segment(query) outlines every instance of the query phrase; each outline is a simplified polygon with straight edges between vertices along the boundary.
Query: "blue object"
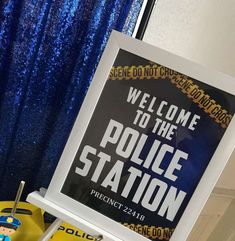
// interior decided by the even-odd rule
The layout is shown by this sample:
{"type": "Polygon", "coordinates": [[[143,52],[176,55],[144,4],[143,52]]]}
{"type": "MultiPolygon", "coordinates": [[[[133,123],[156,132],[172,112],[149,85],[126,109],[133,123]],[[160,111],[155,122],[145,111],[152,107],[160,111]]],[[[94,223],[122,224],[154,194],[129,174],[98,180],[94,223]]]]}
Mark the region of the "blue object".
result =
{"type": "Polygon", "coordinates": [[[0,216],[0,228],[2,224],[12,225],[12,227],[15,227],[17,229],[21,224],[21,222],[16,218],[12,216],[0,216]]]}
{"type": "Polygon", "coordinates": [[[8,236],[6,236],[2,234],[0,234],[0,241],[10,241],[10,237],[8,236]]]}
{"type": "Polygon", "coordinates": [[[0,200],[13,200],[19,182],[25,179],[26,185],[23,198],[30,192],[38,189],[42,186],[47,187],[60,157],[97,65],[112,29],[131,34],[133,30],[142,4],[142,0],[57,0],[8,0],[0,3],[0,146],[0,200]]]}

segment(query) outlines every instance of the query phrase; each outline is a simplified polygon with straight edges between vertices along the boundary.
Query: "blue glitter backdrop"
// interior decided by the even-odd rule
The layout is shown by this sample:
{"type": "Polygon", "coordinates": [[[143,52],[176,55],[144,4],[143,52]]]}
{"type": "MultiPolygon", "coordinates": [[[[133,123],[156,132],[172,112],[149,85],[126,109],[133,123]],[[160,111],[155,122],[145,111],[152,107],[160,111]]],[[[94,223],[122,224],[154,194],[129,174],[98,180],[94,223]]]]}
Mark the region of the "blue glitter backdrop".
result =
{"type": "Polygon", "coordinates": [[[43,186],[47,187],[49,183],[68,137],[105,45],[112,29],[124,32],[130,35],[133,31],[143,0],[0,0],[0,7],[0,174],[1,178],[0,185],[0,200],[10,200],[14,199],[20,179],[27,181],[23,199],[30,192],[43,186]]]}

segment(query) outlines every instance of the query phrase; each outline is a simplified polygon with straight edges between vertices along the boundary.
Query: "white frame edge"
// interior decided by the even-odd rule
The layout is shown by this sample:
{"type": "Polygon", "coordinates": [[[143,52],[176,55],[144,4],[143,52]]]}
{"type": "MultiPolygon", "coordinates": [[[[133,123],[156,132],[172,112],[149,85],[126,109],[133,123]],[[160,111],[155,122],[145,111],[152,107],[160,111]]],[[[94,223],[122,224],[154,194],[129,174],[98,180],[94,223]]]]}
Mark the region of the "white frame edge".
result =
{"type": "MultiPolygon", "coordinates": [[[[73,161],[78,148],[81,142],[93,113],[106,81],[107,80],[114,61],[120,48],[150,60],[194,78],[200,81],[227,92],[231,94],[235,95],[235,80],[231,77],[218,72],[209,70],[199,65],[158,48],[123,35],[115,31],[113,31],[102,58],[96,72],[91,86],[88,92],[74,126],[61,158],[44,199],[72,213],[79,213],[79,216],[86,221],[91,228],[95,226],[114,237],[119,237],[112,240],[121,240],[130,241],[134,240],[143,241],[147,241],[148,239],[130,230],[109,218],[66,196],[60,192],[73,161]]],[[[171,238],[170,241],[184,241],[189,234],[211,192],[235,147],[235,120],[234,116],[214,154],[192,197],[171,238]]]]}
{"type": "Polygon", "coordinates": [[[132,36],[134,38],[136,37],[141,21],[145,10],[147,5],[148,0],[143,0],[142,6],[138,17],[136,23],[132,36]]]}

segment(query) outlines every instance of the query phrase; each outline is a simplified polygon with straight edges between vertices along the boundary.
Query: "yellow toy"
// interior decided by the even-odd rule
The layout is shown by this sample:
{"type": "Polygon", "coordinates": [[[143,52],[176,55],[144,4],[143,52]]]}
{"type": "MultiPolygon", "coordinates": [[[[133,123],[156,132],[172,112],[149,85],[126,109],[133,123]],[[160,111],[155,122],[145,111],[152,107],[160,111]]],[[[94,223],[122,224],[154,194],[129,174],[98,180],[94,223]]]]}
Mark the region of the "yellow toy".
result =
{"type": "MultiPolygon", "coordinates": [[[[15,233],[14,233],[10,235],[11,239],[11,241],[37,241],[40,237],[44,231],[44,225],[43,216],[41,210],[33,205],[28,203],[23,202],[19,202],[15,213],[14,218],[12,218],[12,223],[16,222],[18,222],[14,220],[20,220],[21,224],[15,233]]],[[[2,217],[9,218],[11,213],[12,207],[14,204],[13,200],[8,202],[0,202],[0,216],[2,217]]],[[[5,240],[7,240],[6,237],[5,240]]],[[[1,241],[1,237],[0,240],[1,241]]]]}
{"type": "Polygon", "coordinates": [[[36,241],[41,236],[44,231],[44,226],[43,217],[40,209],[30,204],[26,203],[20,203],[20,199],[25,183],[24,181],[21,181],[17,192],[16,197],[14,202],[0,202],[0,241],[36,241]]]}
{"type": "Polygon", "coordinates": [[[15,233],[15,232],[20,225],[21,225],[20,221],[16,218],[12,216],[0,216],[0,240],[3,241],[10,241],[10,236],[15,233]]]}

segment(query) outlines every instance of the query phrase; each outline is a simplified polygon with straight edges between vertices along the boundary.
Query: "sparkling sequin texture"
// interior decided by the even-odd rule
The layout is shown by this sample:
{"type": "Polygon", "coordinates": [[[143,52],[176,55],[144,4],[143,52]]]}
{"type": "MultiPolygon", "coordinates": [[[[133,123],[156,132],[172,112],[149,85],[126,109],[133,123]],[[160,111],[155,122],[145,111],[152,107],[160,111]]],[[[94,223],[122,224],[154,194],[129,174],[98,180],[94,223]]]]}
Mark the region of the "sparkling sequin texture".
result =
{"type": "Polygon", "coordinates": [[[43,0],[1,0],[0,5],[0,166],[1,181],[0,186],[0,200],[13,200],[20,180],[26,180],[26,188],[24,192],[24,197],[30,192],[43,186],[47,187],[57,164],[94,72],[112,28],[130,35],[133,30],[142,4],[142,0],[43,0]]]}

